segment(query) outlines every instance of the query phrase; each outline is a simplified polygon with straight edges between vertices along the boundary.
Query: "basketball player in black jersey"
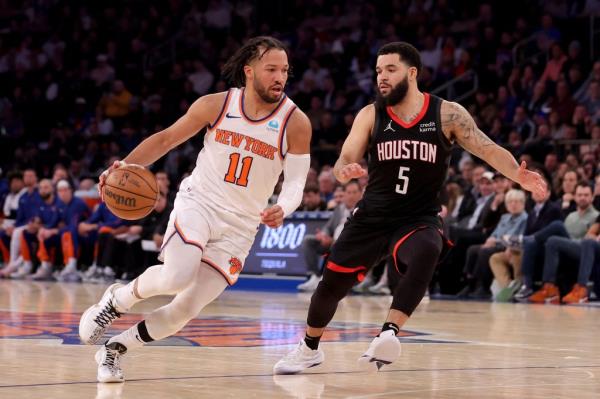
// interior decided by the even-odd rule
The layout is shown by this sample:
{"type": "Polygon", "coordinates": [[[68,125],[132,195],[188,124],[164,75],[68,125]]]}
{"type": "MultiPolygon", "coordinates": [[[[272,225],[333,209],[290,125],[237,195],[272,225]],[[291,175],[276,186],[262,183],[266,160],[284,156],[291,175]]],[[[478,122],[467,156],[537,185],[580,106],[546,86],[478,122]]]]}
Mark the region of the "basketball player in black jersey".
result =
{"type": "Polygon", "coordinates": [[[357,281],[361,281],[369,269],[383,258],[391,255],[400,280],[393,294],[393,301],[381,333],[373,340],[366,353],[358,359],[363,368],[375,370],[396,360],[400,354],[400,345],[396,335],[423,298],[445,243],[441,231],[440,208],[440,192],[447,174],[452,144],[456,143],[529,191],[543,191],[545,183],[539,174],[526,169],[525,163],[519,164],[508,151],[497,145],[478,129],[471,115],[460,105],[420,91],[417,86],[417,78],[422,67],[419,53],[412,45],[402,42],[386,44],[379,50],[376,67],[377,79],[377,99],[358,113],[334,169],[337,178],[342,184],[367,173],[358,163],[368,150],[369,181],[363,199],[356,207],[335,244],[327,261],[322,280],[312,297],[308,314],[306,336],[297,347],[274,366],[274,374],[292,374],[320,364],[325,358],[318,345],[325,328],[333,317],[339,302],[357,281]]]}

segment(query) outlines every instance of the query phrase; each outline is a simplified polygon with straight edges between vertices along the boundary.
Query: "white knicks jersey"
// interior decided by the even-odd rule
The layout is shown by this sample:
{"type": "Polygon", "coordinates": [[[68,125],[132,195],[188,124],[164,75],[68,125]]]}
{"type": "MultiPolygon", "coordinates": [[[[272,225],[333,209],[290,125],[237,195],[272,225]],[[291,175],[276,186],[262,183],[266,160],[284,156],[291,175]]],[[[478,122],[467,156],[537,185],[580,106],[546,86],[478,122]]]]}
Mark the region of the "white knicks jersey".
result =
{"type": "Polygon", "coordinates": [[[203,198],[215,206],[258,221],[260,217],[260,212],[265,209],[282,172],[284,158],[287,151],[286,129],[289,119],[297,106],[284,94],[278,106],[266,117],[254,121],[245,115],[243,107],[244,89],[233,88],[228,91],[224,104],[217,120],[208,127],[204,140],[204,147],[198,155],[197,162],[191,176],[192,187],[203,198]]]}

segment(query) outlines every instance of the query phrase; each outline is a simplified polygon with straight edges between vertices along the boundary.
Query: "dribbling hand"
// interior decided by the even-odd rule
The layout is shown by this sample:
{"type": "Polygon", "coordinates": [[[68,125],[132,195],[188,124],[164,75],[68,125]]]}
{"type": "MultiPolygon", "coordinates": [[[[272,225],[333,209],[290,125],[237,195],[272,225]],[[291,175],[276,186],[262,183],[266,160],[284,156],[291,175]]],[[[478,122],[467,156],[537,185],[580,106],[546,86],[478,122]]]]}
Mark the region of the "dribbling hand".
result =
{"type": "Polygon", "coordinates": [[[269,227],[273,228],[277,228],[283,224],[284,213],[282,209],[279,205],[275,205],[269,208],[268,208],[261,212],[260,217],[261,215],[261,222],[269,227]]]}
{"type": "Polygon", "coordinates": [[[112,165],[99,176],[99,180],[98,189],[101,200],[104,201],[103,192],[103,188],[107,177],[113,170],[126,165],[127,164],[123,161],[114,161],[112,165]]]}
{"type": "Polygon", "coordinates": [[[357,163],[351,163],[344,166],[340,171],[340,176],[345,180],[349,180],[362,177],[366,175],[368,172],[357,163]]]}

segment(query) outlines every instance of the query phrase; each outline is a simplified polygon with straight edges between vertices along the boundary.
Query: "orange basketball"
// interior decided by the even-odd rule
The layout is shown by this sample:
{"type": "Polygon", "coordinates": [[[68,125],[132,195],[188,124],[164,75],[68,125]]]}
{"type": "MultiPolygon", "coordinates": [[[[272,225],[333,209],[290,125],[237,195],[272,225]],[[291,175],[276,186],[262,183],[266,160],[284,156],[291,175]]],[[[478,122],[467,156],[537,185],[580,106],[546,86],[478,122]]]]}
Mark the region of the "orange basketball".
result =
{"type": "Polygon", "coordinates": [[[142,166],[131,164],[114,170],[107,176],[103,190],[103,194],[104,200],[111,212],[120,218],[128,220],[137,220],[146,216],[151,213],[158,199],[159,193],[158,185],[154,174],[142,166]]]}

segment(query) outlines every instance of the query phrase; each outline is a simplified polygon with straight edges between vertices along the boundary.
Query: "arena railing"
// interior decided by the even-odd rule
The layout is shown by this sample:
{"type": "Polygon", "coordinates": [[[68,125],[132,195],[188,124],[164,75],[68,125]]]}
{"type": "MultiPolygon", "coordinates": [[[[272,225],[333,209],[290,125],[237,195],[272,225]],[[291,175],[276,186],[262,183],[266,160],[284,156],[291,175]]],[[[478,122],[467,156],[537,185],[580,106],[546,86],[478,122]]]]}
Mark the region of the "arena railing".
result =
{"type": "Polygon", "coordinates": [[[438,87],[431,91],[431,93],[443,97],[448,100],[459,102],[473,95],[479,88],[479,79],[477,74],[472,68],[464,73],[438,87]]]}

